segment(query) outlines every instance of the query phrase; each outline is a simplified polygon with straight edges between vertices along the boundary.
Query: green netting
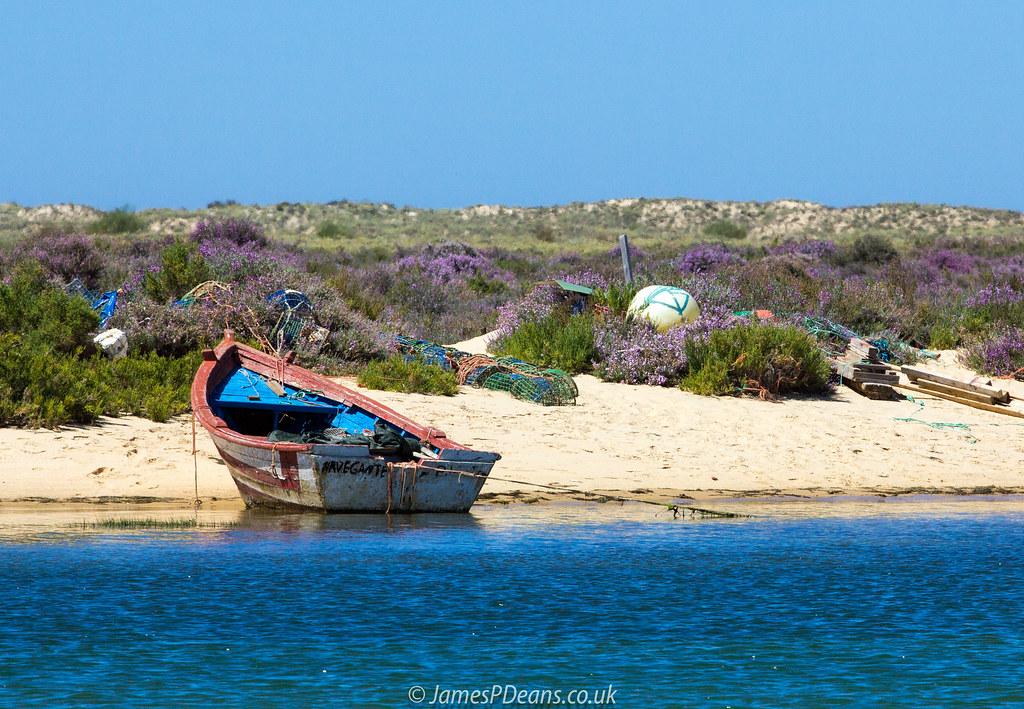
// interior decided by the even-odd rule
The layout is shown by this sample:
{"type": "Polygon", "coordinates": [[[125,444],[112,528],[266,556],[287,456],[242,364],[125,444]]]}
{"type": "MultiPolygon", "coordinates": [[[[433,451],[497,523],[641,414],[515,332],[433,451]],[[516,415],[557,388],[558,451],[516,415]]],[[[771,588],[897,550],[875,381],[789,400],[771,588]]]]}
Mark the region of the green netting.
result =
{"type": "Polygon", "coordinates": [[[877,348],[881,360],[886,362],[901,363],[908,363],[918,359],[935,359],[938,354],[914,346],[894,336],[886,337],[883,332],[872,339],[862,337],[852,330],[840,324],[823,317],[806,316],[803,320],[803,328],[818,339],[822,349],[831,356],[840,356],[844,351],[852,338],[862,339],[877,348]]]}
{"type": "Polygon", "coordinates": [[[396,340],[399,352],[408,358],[415,358],[457,373],[459,383],[497,391],[506,391],[516,398],[544,405],[565,405],[574,404],[579,392],[571,376],[563,371],[555,369],[545,369],[511,357],[496,358],[486,355],[475,355],[426,341],[400,336],[396,340]]]}

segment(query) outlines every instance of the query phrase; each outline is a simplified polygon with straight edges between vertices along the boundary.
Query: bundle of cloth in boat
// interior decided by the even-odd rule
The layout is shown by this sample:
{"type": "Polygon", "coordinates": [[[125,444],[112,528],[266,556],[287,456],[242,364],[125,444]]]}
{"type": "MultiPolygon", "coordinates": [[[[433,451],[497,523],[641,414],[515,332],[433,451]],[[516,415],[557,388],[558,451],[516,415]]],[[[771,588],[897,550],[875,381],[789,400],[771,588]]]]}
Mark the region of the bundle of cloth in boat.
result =
{"type": "Polygon", "coordinates": [[[330,428],[295,433],[282,430],[274,430],[267,436],[270,442],[288,442],[349,445],[368,445],[370,454],[394,458],[405,461],[413,459],[413,453],[422,450],[422,443],[403,436],[379,420],[375,425],[373,433],[353,434],[344,429],[330,428]]]}
{"type": "Polygon", "coordinates": [[[397,335],[396,340],[398,351],[408,360],[417,359],[456,373],[459,383],[499,391],[506,391],[516,398],[544,405],[574,405],[579,392],[570,374],[558,369],[542,368],[512,357],[494,357],[487,355],[476,355],[427,341],[397,335]]]}

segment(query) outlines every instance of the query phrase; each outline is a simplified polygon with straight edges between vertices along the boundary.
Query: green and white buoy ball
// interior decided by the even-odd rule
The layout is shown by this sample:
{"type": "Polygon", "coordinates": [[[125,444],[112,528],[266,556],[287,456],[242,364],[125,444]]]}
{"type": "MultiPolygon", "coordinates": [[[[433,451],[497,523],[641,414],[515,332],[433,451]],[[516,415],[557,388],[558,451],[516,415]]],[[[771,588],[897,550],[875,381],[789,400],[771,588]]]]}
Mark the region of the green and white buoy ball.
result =
{"type": "Polygon", "coordinates": [[[661,332],[682,324],[695,321],[700,315],[699,306],[689,293],[678,287],[658,285],[653,285],[641,289],[632,300],[628,309],[629,313],[648,320],[661,332]]]}

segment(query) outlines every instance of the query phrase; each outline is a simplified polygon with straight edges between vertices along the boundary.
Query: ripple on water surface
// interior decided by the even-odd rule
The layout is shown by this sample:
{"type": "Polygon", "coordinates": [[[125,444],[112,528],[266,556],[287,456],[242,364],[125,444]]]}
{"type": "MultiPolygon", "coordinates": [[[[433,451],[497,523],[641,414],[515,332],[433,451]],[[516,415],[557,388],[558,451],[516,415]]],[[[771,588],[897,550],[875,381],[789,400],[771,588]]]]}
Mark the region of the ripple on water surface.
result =
{"type": "MultiPolygon", "coordinates": [[[[1024,552],[1024,514],[1011,507],[1001,512],[812,517],[781,513],[741,520],[680,521],[648,507],[568,506],[481,508],[472,515],[398,517],[290,515],[254,515],[230,510],[202,513],[199,529],[102,529],[90,525],[114,516],[84,509],[47,522],[25,510],[0,512],[0,587],[8,591],[0,608],[0,704],[111,703],[170,706],[183,704],[405,706],[409,686],[460,690],[510,684],[522,689],[616,688],[617,706],[942,705],[1024,702],[1024,552]]],[[[181,519],[181,511],[124,513],[130,516],[181,519]]]]}

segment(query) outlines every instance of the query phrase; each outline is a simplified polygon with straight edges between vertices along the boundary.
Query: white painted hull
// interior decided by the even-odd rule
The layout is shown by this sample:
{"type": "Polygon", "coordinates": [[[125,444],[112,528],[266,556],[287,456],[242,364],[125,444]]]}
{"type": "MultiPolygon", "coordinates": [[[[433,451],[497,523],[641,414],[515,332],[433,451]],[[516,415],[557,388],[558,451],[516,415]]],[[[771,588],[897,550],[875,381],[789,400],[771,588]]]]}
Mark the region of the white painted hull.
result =
{"type": "Polygon", "coordinates": [[[465,512],[473,505],[498,455],[492,453],[461,449],[442,449],[439,459],[426,459],[404,463],[392,463],[370,456],[366,446],[316,445],[302,451],[280,451],[270,448],[249,446],[213,435],[214,441],[229,469],[247,507],[292,508],[335,512],[465,512]]]}

